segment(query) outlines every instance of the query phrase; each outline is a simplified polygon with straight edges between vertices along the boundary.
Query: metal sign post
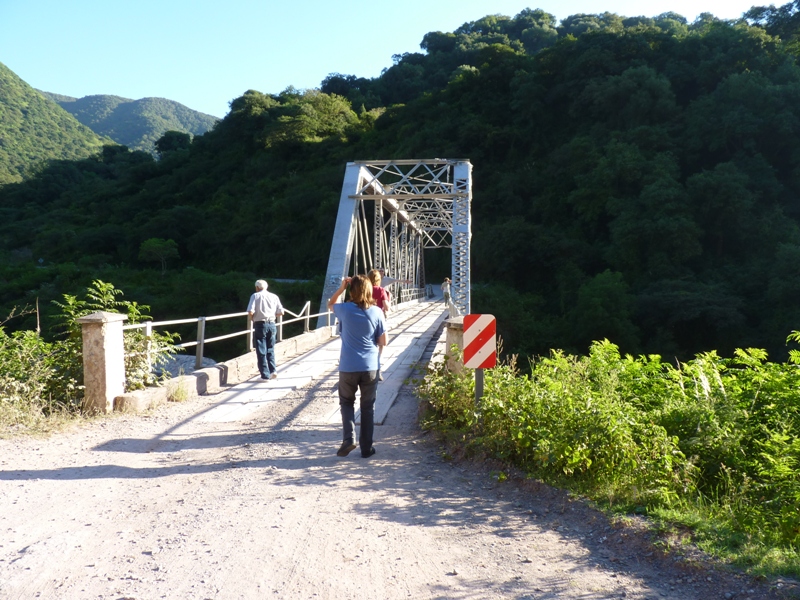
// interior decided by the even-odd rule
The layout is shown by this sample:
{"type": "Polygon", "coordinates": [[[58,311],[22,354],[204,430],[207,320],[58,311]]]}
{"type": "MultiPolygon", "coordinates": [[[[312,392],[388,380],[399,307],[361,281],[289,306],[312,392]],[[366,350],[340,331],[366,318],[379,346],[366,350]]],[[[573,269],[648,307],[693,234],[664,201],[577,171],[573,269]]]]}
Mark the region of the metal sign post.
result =
{"type": "Polygon", "coordinates": [[[484,385],[484,373],[482,368],[475,369],[475,399],[476,403],[482,398],[484,385]]]}

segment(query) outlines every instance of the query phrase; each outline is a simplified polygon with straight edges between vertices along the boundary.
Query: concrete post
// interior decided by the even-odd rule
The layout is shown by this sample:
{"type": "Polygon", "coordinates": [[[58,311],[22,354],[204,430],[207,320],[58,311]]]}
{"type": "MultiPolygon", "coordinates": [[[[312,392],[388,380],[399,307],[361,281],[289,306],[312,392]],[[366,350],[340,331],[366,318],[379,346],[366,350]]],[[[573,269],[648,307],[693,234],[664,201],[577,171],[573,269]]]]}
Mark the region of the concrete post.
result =
{"type": "Polygon", "coordinates": [[[101,311],[76,319],[82,328],[85,395],[83,407],[87,413],[107,413],[113,410],[114,397],[124,394],[125,382],[125,368],[124,359],[123,322],[128,319],[126,315],[101,311]]]}
{"type": "Polygon", "coordinates": [[[447,361],[446,365],[448,370],[454,373],[459,373],[463,368],[463,356],[461,361],[450,355],[452,346],[455,345],[459,350],[463,351],[463,315],[445,320],[446,334],[446,351],[447,361]]]}

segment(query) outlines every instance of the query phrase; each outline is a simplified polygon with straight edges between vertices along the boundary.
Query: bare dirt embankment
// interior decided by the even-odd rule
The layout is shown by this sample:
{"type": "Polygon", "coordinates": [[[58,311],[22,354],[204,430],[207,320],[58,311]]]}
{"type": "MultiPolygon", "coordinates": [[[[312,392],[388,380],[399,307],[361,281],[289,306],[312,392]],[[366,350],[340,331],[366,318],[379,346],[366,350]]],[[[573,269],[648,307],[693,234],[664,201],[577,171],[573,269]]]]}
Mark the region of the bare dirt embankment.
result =
{"type": "Polygon", "coordinates": [[[46,439],[0,440],[0,598],[190,599],[217,598],[355,599],[372,598],[654,599],[779,598],[791,591],[789,582],[760,582],[660,552],[642,528],[610,524],[603,515],[547,486],[511,479],[500,484],[484,466],[445,460],[436,443],[416,427],[417,402],[408,388],[402,391],[384,426],[376,428],[376,456],[363,460],[357,450],[345,459],[334,455],[340,441],[340,426],[325,419],[335,407],[335,372],[264,408],[246,422],[209,423],[195,417],[215,404],[215,397],[203,397],[180,405],[170,404],[143,416],[113,416],[46,439]]]}

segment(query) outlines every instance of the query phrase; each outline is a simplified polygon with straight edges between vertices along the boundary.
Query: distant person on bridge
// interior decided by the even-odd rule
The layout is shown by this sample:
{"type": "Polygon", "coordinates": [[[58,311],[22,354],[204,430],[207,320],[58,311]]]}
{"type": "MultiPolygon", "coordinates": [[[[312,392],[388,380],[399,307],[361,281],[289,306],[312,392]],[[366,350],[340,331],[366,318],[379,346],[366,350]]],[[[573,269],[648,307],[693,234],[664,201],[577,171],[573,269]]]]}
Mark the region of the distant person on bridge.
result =
{"type": "MultiPolygon", "coordinates": [[[[382,277],[380,271],[376,269],[373,269],[367,274],[373,286],[372,291],[372,297],[378,307],[383,311],[385,321],[391,306],[391,297],[388,291],[381,286],[382,277]]],[[[379,347],[378,372],[378,380],[381,381],[383,380],[380,367],[380,360],[383,347],[379,347]]]]}
{"type": "Polygon", "coordinates": [[[384,314],[376,305],[372,297],[372,283],[365,275],[358,275],[351,278],[344,278],[340,286],[328,300],[327,306],[341,322],[341,347],[339,367],[339,393],[343,430],[343,442],[336,455],[347,456],[355,447],[355,391],[360,388],[361,425],[359,439],[362,457],[367,458],[376,453],[373,446],[374,412],[378,375],[380,348],[386,344],[386,334],[384,314]],[[349,284],[351,302],[337,303],[349,284]]]}
{"type": "Polygon", "coordinates": [[[383,312],[386,318],[391,307],[391,297],[389,293],[385,288],[381,287],[382,283],[382,276],[379,270],[373,268],[367,275],[373,287],[372,292],[372,297],[376,304],[383,312]]]}
{"type": "Polygon", "coordinates": [[[277,336],[276,321],[277,317],[283,315],[284,311],[279,298],[276,294],[267,291],[268,285],[266,281],[260,279],[255,282],[256,293],[252,294],[248,304],[247,310],[253,323],[253,337],[256,351],[259,373],[264,380],[277,378],[277,372],[274,349],[277,336]]]}
{"type": "Polygon", "coordinates": [[[451,280],[446,277],[441,285],[441,288],[443,293],[444,303],[449,305],[450,299],[450,290],[451,280]]]}

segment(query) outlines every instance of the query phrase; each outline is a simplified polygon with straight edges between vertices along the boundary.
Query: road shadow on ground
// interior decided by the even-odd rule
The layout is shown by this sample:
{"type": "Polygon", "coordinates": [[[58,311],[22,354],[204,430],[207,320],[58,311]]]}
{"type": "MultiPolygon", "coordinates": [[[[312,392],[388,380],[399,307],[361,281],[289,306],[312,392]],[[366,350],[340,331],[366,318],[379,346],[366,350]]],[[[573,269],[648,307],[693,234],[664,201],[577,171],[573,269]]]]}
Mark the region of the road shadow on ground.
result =
{"type": "MultiPolygon", "coordinates": [[[[180,424],[150,439],[118,438],[96,446],[94,456],[108,459],[104,464],[0,472],[0,480],[28,481],[35,480],[160,479],[177,475],[199,475],[229,470],[245,470],[269,487],[286,488],[289,495],[304,489],[348,487],[364,499],[347,508],[374,521],[431,530],[431,540],[442,530],[470,545],[473,531],[488,535],[498,547],[489,553],[508,568],[498,572],[495,565],[487,565],[487,576],[471,576],[463,598],[481,597],[481,590],[506,598],[550,599],[563,597],[592,599],[626,597],[626,586],[612,581],[617,577],[637,578],[651,591],[651,598],[695,599],[730,596],[740,598],[779,598],[768,586],[728,573],[707,570],[692,557],[665,554],[654,545],[649,532],[611,523],[605,515],[564,492],[533,481],[513,480],[500,482],[490,467],[446,460],[435,441],[415,427],[416,402],[405,393],[386,426],[376,428],[376,456],[363,460],[357,450],[344,459],[335,455],[342,434],[339,424],[298,425],[297,419],[314,400],[315,394],[330,395],[331,378],[323,379],[270,423],[257,419],[249,428],[186,436],[179,435],[180,424]],[[559,555],[538,556],[534,540],[545,536],[555,540],[571,558],[556,575],[540,576],[538,589],[530,587],[531,574],[545,562],[560,562],[559,555]],[[610,581],[602,590],[576,595],[569,581],[602,569],[610,581]],[[114,464],[114,454],[140,454],[138,467],[114,464]]],[[[430,598],[458,598],[449,587],[429,588],[430,598]]],[[[462,577],[456,564],[447,576],[462,577]]]]}

